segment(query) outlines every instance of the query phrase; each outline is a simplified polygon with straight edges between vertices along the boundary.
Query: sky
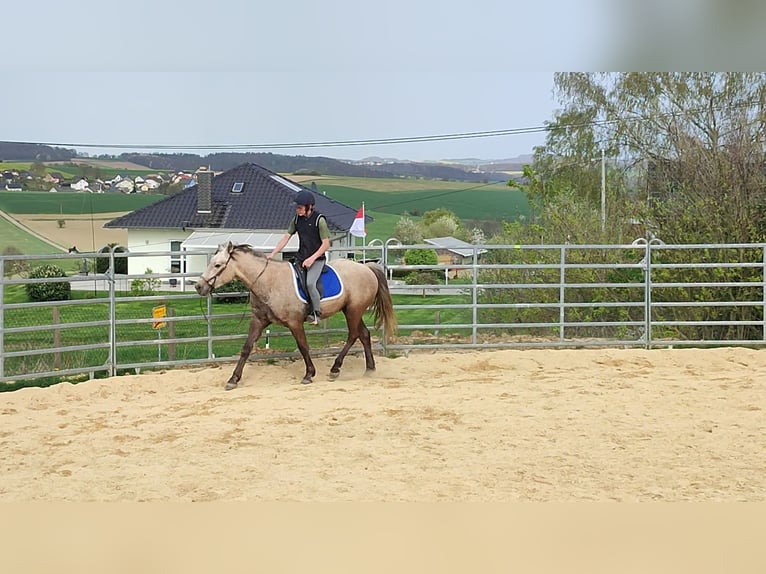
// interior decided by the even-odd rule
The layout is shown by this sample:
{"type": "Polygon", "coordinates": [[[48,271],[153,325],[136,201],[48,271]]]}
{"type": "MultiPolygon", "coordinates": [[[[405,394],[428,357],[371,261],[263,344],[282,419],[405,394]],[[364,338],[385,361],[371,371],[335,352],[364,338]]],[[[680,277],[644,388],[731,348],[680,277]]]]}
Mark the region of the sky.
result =
{"type": "Polygon", "coordinates": [[[174,0],[81,0],[75,4],[51,0],[26,0],[3,8],[3,42],[0,140],[56,144],[94,155],[130,151],[186,151],[203,155],[218,151],[270,151],[275,153],[355,159],[377,156],[416,160],[470,158],[503,159],[525,154],[544,142],[545,132],[491,134],[538,128],[553,118],[558,105],[553,96],[553,71],[596,69],[655,69],[721,63],[733,53],[745,68],[756,48],[751,41],[736,53],[738,33],[761,4],[744,0],[729,0],[723,13],[719,1],[662,0],[627,0],[617,8],[609,0],[553,1],[478,0],[452,3],[430,0],[366,3],[355,0],[282,0],[278,2],[174,0]],[[707,54],[696,47],[701,32],[716,27],[723,31],[707,54]],[[381,144],[379,140],[424,138],[432,141],[381,144]],[[357,142],[378,139],[363,145],[314,145],[323,142],[357,142]],[[739,6],[745,16],[729,17],[739,6]],[[708,55],[697,64],[694,56],[708,55]]]}

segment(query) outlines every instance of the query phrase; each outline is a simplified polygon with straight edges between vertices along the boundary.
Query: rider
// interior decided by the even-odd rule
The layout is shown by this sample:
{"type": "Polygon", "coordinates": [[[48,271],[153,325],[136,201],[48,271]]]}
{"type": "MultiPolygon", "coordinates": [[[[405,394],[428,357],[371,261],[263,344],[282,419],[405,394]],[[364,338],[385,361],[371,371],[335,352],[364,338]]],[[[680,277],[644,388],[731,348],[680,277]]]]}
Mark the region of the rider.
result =
{"type": "Polygon", "coordinates": [[[313,324],[317,325],[321,316],[320,305],[320,297],[317,287],[317,282],[323,270],[325,262],[325,253],[330,245],[330,233],[325,217],[314,208],[315,204],[314,194],[307,190],[300,190],[294,198],[296,215],[290,223],[287,232],[280,240],[268,257],[272,258],[281,251],[288,242],[293,234],[297,232],[299,239],[299,247],[296,258],[297,264],[306,269],[306,285],[310,299],[311,308],[306,320],[313,324]]]}

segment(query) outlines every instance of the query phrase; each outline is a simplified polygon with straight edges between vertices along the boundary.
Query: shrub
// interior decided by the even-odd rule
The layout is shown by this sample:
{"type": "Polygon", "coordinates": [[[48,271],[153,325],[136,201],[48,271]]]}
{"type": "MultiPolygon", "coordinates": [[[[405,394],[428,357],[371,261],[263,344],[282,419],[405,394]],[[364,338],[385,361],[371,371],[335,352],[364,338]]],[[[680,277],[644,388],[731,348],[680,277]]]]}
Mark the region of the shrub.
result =
{"type": "MultiPolygon", "coordinates": [[[[159,288],[161,283],[159,279],[149,277],[147,278],[136,278],[131,281],[131,296],[140,296],[151,295],[159,288]]],[[[152,268],[147,268],[144,274],[149,275],[153,273],[152,268]]]]}
{"type": "Polygon", "coordinates": [[[438,257],[435,250],[431,249],[408,249],[404,255],[404,261],[406,265],[438,265],[438,257]]]}
{"type": "Polygon", "coordinates": [[[249,291],[247,286],[243,282],[238,279],[232,281],[215,289],[213,293],[218,296],[213,298],[214,302],[227,303],[247,303],[249,300],[249,291]],[[227,294],[245,292],[245,296],[233,296],[227,294]]]}
{"type": "MultiPolygon", "coordinates": [[[[26,286],[27,295],[31,301],[48,301],[69,300],[71,297],[71,285],[68,281],[50,282],[28,284],[26,286]]],[[[28,277],[35,279],[46,278],[66,277],[66,273],[59,267],[51,264],[47,264],[33,268],[28,277]]]]}
{"type": "Polygon", "coordinates": [[[435,271],[416,271],[408,274],[405,278],[405,283],[408,285],[434,285],[440,283],[440,277],[435,271]]]}

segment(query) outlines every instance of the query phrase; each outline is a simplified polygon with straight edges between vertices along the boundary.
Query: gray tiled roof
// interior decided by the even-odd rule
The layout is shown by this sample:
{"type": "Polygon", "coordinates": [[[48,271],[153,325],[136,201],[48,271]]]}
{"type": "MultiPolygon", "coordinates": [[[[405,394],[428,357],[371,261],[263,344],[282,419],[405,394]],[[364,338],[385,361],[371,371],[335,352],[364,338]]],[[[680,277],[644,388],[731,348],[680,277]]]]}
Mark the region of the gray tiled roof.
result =
{"type": "MultiPolygon", "coordinates": [[[[473,255],[474,248],[471,244],[450,236],[442,237],[424,239],[424,243],[433,245],[439,249],[445,249],[464,257],[469,257],[473,255]]],[[[487,252],[487,249],[478,248],[478,254],[482,254],[487,252]]]]}
{"type": "MultiPolygon", "coordinates": [[[[247,163],[223,172],[212,179],[212,213],[208,215],[197,214],[197,184],[172,196],[108,222],[103,226],[109,228],[181,228],[202,229],[209,228],[255,230],[263,229],[274,230],[286,229],[290,220],[296,214],[293,199],[298,189],[310,189],[253,163],[247,163]],[[232,192],[233,183],[243,183],[242,191],[237,193],[232,192]]],[[[350,227],[360,206],[350,207],[315,192],[316,209],[325,216],[332,232],[346,232],[350,227]]],[[[365,217],[368,222],[373,218],[365,217]]]]}

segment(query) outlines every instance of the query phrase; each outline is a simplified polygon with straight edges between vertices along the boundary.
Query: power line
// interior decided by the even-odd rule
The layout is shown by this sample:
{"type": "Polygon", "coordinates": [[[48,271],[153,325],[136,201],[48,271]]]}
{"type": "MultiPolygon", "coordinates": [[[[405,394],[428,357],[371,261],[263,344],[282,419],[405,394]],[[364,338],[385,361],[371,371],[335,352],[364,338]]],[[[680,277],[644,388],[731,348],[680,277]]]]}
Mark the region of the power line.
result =
{"type": "MultiPolygon", "coordinates": [[[[254,144],[222,144],[192,145],[146,144],[49,142],[41,141],[3,141],[2,143],[18,145],[41,145],[55,147],[69,147],[89,149],[108,149],[162,151],[190,150],[201,151],[223,151],[318,148],[327,147],[345,147],[415,143],[499,137],[547,132],[556,130],[604,126],[621,122],[641,122],[650,121],[649,117],[627,114],[620,118],[593,120],[585,122],[562,124],[555,119],[545,125],[497,130],[464,132],[403,137],[338,140],[327,140],[300,142],[285,142],[254,144]]],[[[759,100],[738,102],[727,106],[660,112],[654,116],[659,118],[674,117],[685,117],[700,113],[718,112],[728,109],[748,108],[761,105],[759,100]]]]}
{"type": "Polygon", "coordinates": [[[8,141],[4,143],[17,144],[43,145],[55,147],[98,148],[125,149],[168,150],[245,150],[332,147],[342,147],[412,143],[497,137],[543,132],[550,130],[549,126],[533,126],[535,127],[517,128],[501,130],[481,131],[406,137],[366,139],[346,140],[335,140],[300,142],[257,144],[186,145],[125,144],[45,142],[17,141],[8,141]]]}

